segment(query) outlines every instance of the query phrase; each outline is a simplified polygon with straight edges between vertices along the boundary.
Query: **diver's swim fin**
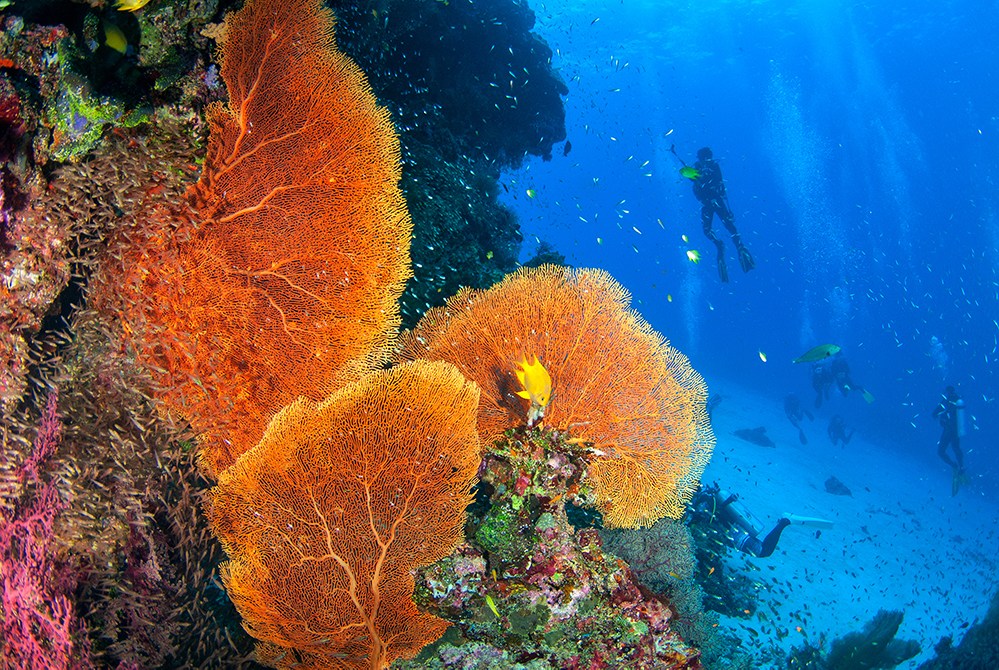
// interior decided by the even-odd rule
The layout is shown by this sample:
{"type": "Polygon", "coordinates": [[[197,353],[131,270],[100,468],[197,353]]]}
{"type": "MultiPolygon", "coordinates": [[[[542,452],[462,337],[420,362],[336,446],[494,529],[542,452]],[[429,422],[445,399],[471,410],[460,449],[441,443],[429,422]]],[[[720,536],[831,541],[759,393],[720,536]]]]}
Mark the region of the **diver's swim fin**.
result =
{"type": "Polygon", "coordinates": [[[799,441],[804,445],[808,444],[808,441],[806,436],[802,429],[799,428],[799,441]]]}
{"type": "Polygon", "coordinates": [[[728,283],[729,281],[727,266],[723,257],[719,255],[718,264],[718,270],[720,278],[723,283],[728,283]]]}
{"type": "Polygon", "coordinates": [[[739,261],[744,273],[748,273],[750,270],[755,269],[755,262],[750,252],[745,246],[739,245],[738,250],[738,255],[739,261]]]}
{"type": "Polygon", "coordinates": [[[874,402],[874,397],[868,392],[864,389],[861,389],[861,391],[862,395],[866,402],[870,404],[874,402]]]}
{"type": "Polygon", "coordinates": [[[835,526],[832,521],[827,520],[820,518],[799,516],[794,514],[785,512],[782,517],[787,519],[793,524],[821,529],[831,529],[835,526]]]}
{"type": "Polygon", "coordinates": [[[968,483],[968,478],[963,469],[955,469],[952,480],[952,497],[956,496],[959,491],[961,486],[968,483]]]}

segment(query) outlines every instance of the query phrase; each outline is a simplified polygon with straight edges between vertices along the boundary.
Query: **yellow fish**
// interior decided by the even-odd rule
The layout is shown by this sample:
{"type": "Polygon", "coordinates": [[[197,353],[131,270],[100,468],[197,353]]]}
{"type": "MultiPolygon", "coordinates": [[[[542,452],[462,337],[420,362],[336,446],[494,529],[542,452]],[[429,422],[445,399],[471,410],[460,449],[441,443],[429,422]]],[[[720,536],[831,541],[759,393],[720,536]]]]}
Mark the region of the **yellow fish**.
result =
{"type": "Polygon", "coordinates": [[[694,180],[698,179],[702,175],[697,169],[690,167],[684,166],[679,172],[681,176],[689,179],[694,180]]]}
{"type": "Polygon", "coordinates": [[[106,41],[105,42],[107,46],[124,55],[127,50],[127,41],[122,31],[116,25],[108,23],[104,23],[104,29],[106,41]]]}
{"type": "Polygon", "coordinates": [[[493,255],[493,251],[487,251],[486,256],[487,259],[492,259],[494,254],[493,255]]]}
{"type": "Polygon", "coordinates": [[[532,199],[536,197],[536,191],[533,189],[527,189],[526,192],[527,196],[532,199]]]}
{"type": "Polygon", "coordinates": [[[486,603],[497,618],[501,618],[497,607],[491,595],[487,594],[486,597],[486,603]]]}
{"type": "Polygon", "coordinates": [[[119,11],[135,11],[146,5],[151,0],[117,0],[116,7],[119,11]]]}
{"type": "Polygon", "coordinates": [[[841,350],[840,346],[833,344],[824,344],[813,348],[797,358],[793,359],[792,363],[812,362],[821,360],[833,355],[841,350]]]}
{"type": "Polygon", "coordinates": [[[690,243],[688,238],[685,234],[681,236],[683,241],[686,243],[690,243]]]}
{"type": "Polygon", "coordinates": [[[696,264],[699,263],[701,256],[699,252],[695,250],[688,250],[686,253],[688,259],[696,264]]]}
{"type": "Polygon", "coordinates": [[[760,358],[763,362],[767,362],[767,358],[765,354],[765,353],[758,349],[758,353],[760,358]]]}
{"type": "Polygon", "coordinates": [[[516,392],[519,397],[529,400],[531,404],[528,413],[528,426],[532,426],[543,417],[545,409],[550,401],[552,393],[552,382],[549,374],[542,364],[538,361],[536,355],[532,355],[532,362],[529,364],[525,355],[514,364],[520,368],[515,370],[516,377],[525,390],[516,392]]]}

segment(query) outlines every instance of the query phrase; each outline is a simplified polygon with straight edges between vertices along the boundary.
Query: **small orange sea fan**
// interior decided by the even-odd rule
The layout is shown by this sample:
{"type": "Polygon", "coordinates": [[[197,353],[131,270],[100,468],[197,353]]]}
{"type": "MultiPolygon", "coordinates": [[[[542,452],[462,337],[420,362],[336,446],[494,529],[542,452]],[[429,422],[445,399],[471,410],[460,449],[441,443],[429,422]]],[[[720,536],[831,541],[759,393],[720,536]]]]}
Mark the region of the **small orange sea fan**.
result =
{"type": "Polygon", "coordinates": [[[648,526],[664,516],[680,517],[711,455],[714,441],[706,411],[706,385],[685,358],[628,306],[629,293],[602,270],[574,270],[550,265],[518,271],[487,291],[463,290],[444,306],[428,311],[416,328],[400,338],[397,360],[427,359],[449,361],[483,389],[477,429],[484,440],[491,440],[526,420],[527,402],[515,394],[522,390],[515,376],[514,363],[524,354],[537,356],[552,377],[552,395],[543,422],[594,442],[602,454],[590,468],[605,524],[614,527],[648,526]]]}
{"type": "Polygon", "coordinates": [[[273,414],[300,395],[320,401],[342,383],[382,364],[399,323],[398,301],[408,277],[411,225],[398,184],[401,172],[399,144],[388,111],[379,107],[359,67],[334,48],[333,15],[320,0],[249,0],[240,11],[227,17],[227,36],[220,50],[221,74],[228,87],[229,103],[208,108],[211,135],[203,175],[187,194],[194,211],[147,211],[119,231],[95,287],[96,301],[122,317],[142,361],[156,378],[165,407],[189,420],[202,437],[202,463],[215,477],[258,441],[273,414]]]}
{"type": "Polygon", "coordinates": [[[441,635],[449,623],[418,611],[412,602],[413,570],[448,555],[461,539],[470,487],[479,464],[480,443],[475,427],[479,390],[448,363],[417,361],[368,375],[318,404],[302,397],[274,416],[262,440],[222,474],[212,496],[210,515],[214,529],[231,560],[222,567],[223,580],[251,635],[264,643],[257,648],[261,660],[277,667],[385,667],[397,657],[410,656],[441,635]]]}

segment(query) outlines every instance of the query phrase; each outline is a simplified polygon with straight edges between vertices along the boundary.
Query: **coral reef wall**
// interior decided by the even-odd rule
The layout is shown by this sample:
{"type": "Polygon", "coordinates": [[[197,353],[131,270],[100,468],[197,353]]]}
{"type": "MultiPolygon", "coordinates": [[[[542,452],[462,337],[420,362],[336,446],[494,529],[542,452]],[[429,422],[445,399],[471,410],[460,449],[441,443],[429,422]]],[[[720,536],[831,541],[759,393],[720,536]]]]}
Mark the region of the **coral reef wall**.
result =
{"type": "Polygon", "coordinates": [[[379,100],[393,111],[403,148],[403,188],[414,226],[414,276],[402,298],[403,325],[412,326],[428,307],[439,306],[462,286],[485,289],[516,268],[522,238],[513,213],[497,202],[497,178],[502,168],[518,166],[527,155],[550,157],[552,144],[565,138],[565,114],[562,98],[569,91],[551,62],[552,50],[532,30],[535,18],[527,3],[504,0],[442,3],[435,0],[386,1],[370,3],[337,2],[339,45],[365,71],[379,100]]]}

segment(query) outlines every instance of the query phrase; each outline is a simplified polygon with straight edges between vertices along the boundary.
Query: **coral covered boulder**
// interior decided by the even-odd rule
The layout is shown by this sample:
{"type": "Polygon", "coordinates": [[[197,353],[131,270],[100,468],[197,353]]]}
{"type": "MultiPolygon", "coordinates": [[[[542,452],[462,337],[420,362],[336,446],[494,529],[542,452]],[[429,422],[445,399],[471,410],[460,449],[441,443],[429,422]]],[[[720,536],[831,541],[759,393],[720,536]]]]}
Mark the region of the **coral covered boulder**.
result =
{"type": "MultiPolygon", "coordinates": [[[[587,499],[583,476],[591,456],[588,448],[567,440],[565,434],[555,430],[521,428],[510,432],[486,453],[480,472],[483,484],[490,493],[490,510],[472,524],[470,544],[417,573],[416,600],[422,609],[457,624],[464,638],[503,651],[517,659],[535,659],[537,668],[634,668],[699,669],[698,653],[686,645],[671,628],[671,606],[640,587],[626,563],[602,550],[600,538],[595,529],[574,530],[566,517],[566,501],[587,499]]],[[[443,647],[436,652],[440,660],[464,656],[463,667],[489,667],[476,663],[486,655],[480,646],[443,647]]]]}

